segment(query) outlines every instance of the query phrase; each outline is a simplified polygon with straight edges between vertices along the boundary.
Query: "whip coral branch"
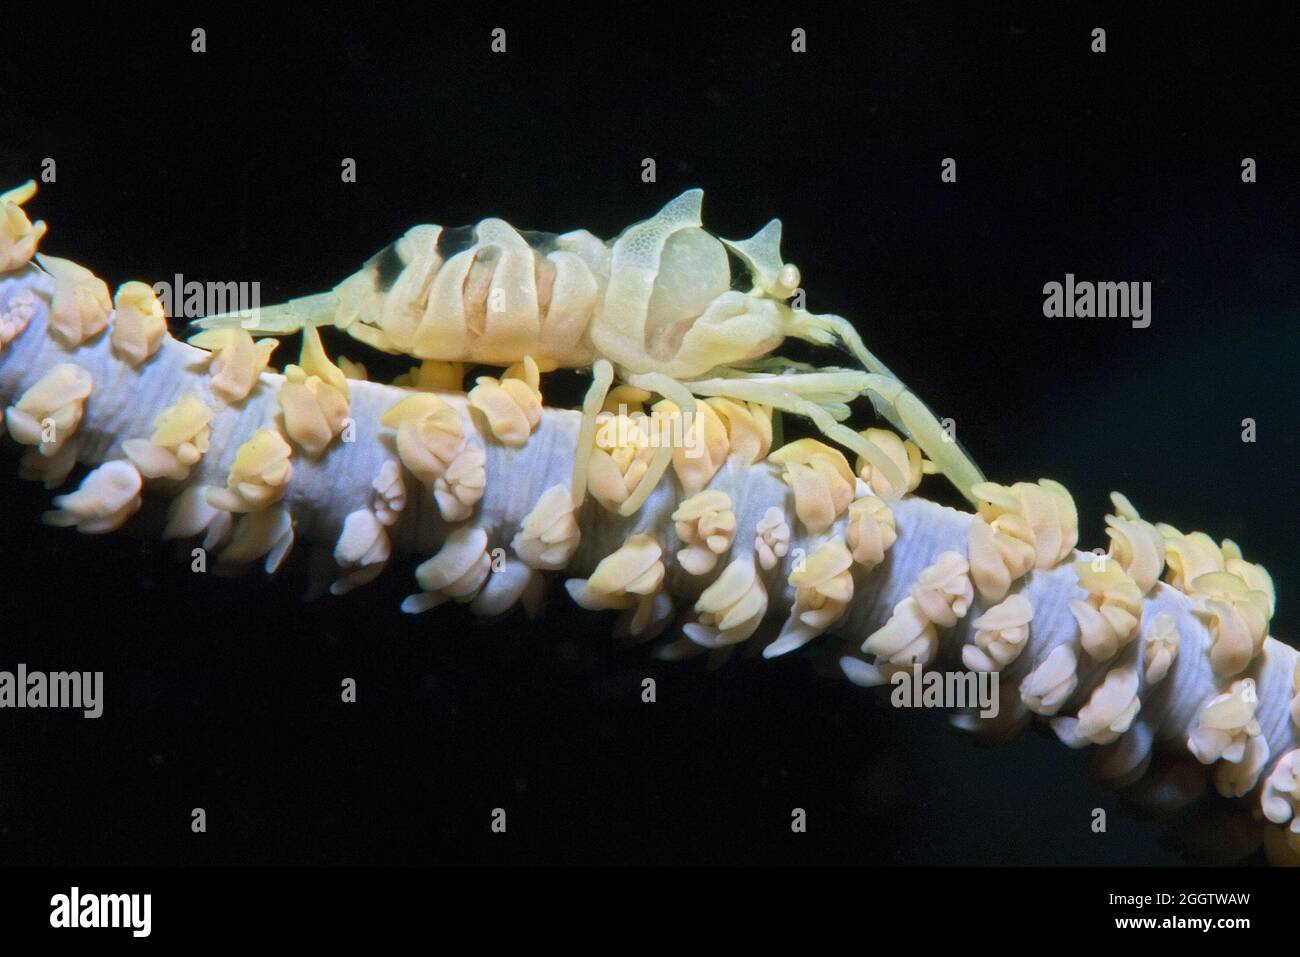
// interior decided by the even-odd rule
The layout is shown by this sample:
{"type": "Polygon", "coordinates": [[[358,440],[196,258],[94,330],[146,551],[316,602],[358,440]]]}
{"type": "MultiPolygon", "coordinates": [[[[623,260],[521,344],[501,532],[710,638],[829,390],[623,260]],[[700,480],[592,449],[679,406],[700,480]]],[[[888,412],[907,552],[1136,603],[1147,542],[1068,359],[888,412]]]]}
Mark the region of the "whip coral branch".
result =
{"type": "MultiPolygon", "coordinates": [[[[1145,521],[1117,497],[1109,557],[1076,550],[1077,520],[1068,490],[1054,482],[976,483],[977,513],[949,509],[883,480],[869,460],[855,474],[841,452],[807,439],[767,454],[761,408],[720,400],[723,439],[711,446],[706,491],[671,468],[633,515],[591,494],[576,505],[570,489],[582,423],[580,412],[541,406],[537,368],[479,383],[473,396],[348,379],[317,350],[287,376],[261,369],[268,353],[232,335],[221,337],[219,363],[209,353],[157,332],[155,302],[134,286],[103,324],[103,291],[70,288],[80,275],[66,266],[50,274],[23,260],[0,277],[0,400],[25,473],[57,489],[78,465],[91,468],[76,490],[56,497],[48,521],[90,532],[110,531],[129,521],[146,495],[169,500],[168,536],[197,540],[229,569],[257,563],[273,571],[296,546],[332,555],[337,593],[366,584],[395,556],[421,559],[407,611],[420,612],[450,600],[493,615],[519,604],[535,610],[548,579],[559,577],[584,608],[623,610],[619,628],[646,639],[675,628],[666,653],[724,655],[742,642],[764,642],[769,657],[813,642],[836,643],[847,678],[868,687],[913,670],[972,669],[995,674],[1002,696],[997,717],[960,716],[957,723],[996,739],[1039,717],[1070,747],[1092,747],[1099,778],[1167,806],[1193,800],[1207,785],[1255,812],[1269,857],[1282,862],[1300,857],[1295,780],[1300,744],[1300,654],[1266,634],[1274,600],[1271,580],[1232,545],[1145,521]],[[1178,772],[1152,772],[1156,752],[1168,754],[1178,772]],[[236,352],[245,382],[231,389],[236,352]]],[[[920,481],[921,453],[889,432],[879,438],[908,470],[908,488],[920,481]]],[[[626,468],[637,455],[612,444],[602,448],[601,468],[626,468]]]]}

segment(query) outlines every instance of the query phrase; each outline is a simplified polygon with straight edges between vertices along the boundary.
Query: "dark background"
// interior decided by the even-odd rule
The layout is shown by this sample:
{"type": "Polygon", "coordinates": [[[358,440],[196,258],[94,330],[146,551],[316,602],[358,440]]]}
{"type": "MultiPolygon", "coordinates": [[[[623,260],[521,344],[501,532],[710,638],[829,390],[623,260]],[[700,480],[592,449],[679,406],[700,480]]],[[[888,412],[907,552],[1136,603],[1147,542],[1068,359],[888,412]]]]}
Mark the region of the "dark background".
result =
{"type": "MultiPolygon", "coordinates": [[[[987,474],[1000,482],[1054,476],[1075,493],[1085,546],[1100,545],[1109,489],[1124,490],[1147,518],[1234,539],[1278,581],[1274,635],[1295,640],[1296,309],[1300,304],[1295,6],[1224,5],[1224,12],[1021,9],[992,4],[814,15],[787,8],[574,10],[468,13],[405,3],[399,11],[353,4],[333,15],[250,10],[240,15],[6,11],[10,56],[0,66],[0,184],[16,185],[55,157],[59,176],[29,207],[52,226],[44,249],[86,263],[114,287],[128,279],[260,280],[266,303],[327,288],[412,224],[502,217],[521,227],[614,234],[689,186],[705,187],[705,227],[727,237],[747,236],[774,214],[785,221],[785,256],[801,266],[812,309],[851,316],[872,349],[957,429],[987,474]],[[1041,286],[1069,271],[1083,279],[1152,281],[1154,321],[1043,319],[1041,286]],[[508,54],[489,53],[489,30],[507,28],[508,54]],[[1092,27],[1108,29],[1108,53],[1089,53],[1092,27]],[[957,158],[958,183],[940,184],[939,161],[957,158]],[[789,52],[791,28],[808,30],[808,53],[789,52]],[[340,183],[342,157],[358,160],[358,183],[340,183]],[[1258,160],[1259,183],[1239,181],[1244,156],[1258,160]],[[192,27],[207,28],[207,53],[190,53],[192,27]],[[641,158],[657,159],[658,183],[640,182],[641,158]],[[1240,442],[1242,418],[1258,420],[1258,443],[1240,442]]],[[[39,524],[49,493],[16,480],[12,462],[2,478],[0,666],[106,671],[106,712],[97,722],[58,712],[0,711],[0,860],[27,863],[627,862],[1160,863],[1186,860],[1168,826],[1121,809],[1120,798],[1086,783],[1083,757],[1034,732],[993,751],[974,746],[931,713],[897,713],[841,679],[820,677],[805,659],[740,662],[708,675],[697,665],[664,665],[609,641],[609,619],[575,611],[557,587],[546,619],[478,621],[454,607],[411,619],[398,611],[414,561],[349,597],[302,604],[296,568],[274,581],[193,576],[169,545],[122,536],[92,539],[39,524]],[[1111,811],[1107,835],[1089,832],[1091,808],[1111,811]],[[790,834],[790,808],[808,809],[809,833],[790,834]],[[642,677],[658,679],[659,704],[639,702],[642,677]],[[488,813],[508,809],[508,835],[489,833],[488,813]],[[339,703],[341,678],[358,680],[359,703],[339,703]],[[190,808],[208,810],[208,834],[190,833],[190,808]]],[[[558,380],[548,401],[576,398],[583,382],[558,380]]]]}

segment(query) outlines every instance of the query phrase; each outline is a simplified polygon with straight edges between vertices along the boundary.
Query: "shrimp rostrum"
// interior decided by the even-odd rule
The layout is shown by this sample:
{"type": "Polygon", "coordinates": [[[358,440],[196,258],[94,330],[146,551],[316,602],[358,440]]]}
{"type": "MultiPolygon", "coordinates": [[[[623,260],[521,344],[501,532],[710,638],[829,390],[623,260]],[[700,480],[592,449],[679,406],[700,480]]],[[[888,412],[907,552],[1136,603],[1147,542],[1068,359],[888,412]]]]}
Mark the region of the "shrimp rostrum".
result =
{"type": "MultiPolygon", "coordinates": [[[[534,369],[591,368],[593,380],[586,399],[573,480],[575,503],[585,497],[587,460],[600,411],[614,382],[664,398],[683,414],[694,414],[696,395],[752,403],[810,418],[825,436],[857,453],[898,488],[904,480],[895,461],[865,436],[842,424],[851,400],[866,394],[882,417],[906,434],[967,499],[983,475],[927,407],[867,349],[852,324],[838,315],[814,314],[799,307],[800,272],[780,255],[781,223],[775,218],[750,239],[727,242],[701,228],[702,189],[680,194],[650,219],[632,225],[607,244],[585,230],[556,234],[517,230],[498,218],[485,219],[472,227],[415,226],[330,291],[247,312],[208,317],[195,324],[207,331],[239,326],[254,334],[281,335],[331,324],[373,348],[430,362],[516,366],[523,361],[534,369]],[[787,337],[849,350],[861,368],[813,367],[774,354],[787,337]],[[731,257],[748,273],[748,281],[733,282],[731,257]]],[[[672,449],[658,449],[620,510],[627,515],[638,509],[667,469],[672,449]]]]}

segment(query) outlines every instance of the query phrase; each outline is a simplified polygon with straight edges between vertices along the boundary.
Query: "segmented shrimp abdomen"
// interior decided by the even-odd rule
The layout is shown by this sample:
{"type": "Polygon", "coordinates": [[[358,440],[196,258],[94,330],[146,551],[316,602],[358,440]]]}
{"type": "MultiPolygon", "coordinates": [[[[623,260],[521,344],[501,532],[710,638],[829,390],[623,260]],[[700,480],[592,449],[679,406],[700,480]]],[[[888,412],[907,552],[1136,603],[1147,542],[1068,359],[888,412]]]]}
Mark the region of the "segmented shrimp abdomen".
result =
{"type": "MultiPolygon", "coordinates": [[[[403,351],[418,358],[509,365],[528,355],[550,365],[573,367],[587,365],[595,358],[588,332],[605,284],[601,272],[603,244],[588,234],[522,234],[500,219],[487,219],[472,228],[468,247],[453,253],[432,276],[420,301],[422,313],[403,351]]],[[[408,324],[409,307],[392,307],[404,331],[408,324]]],[[[413,292],[419,288],[413,281],[407,288],[413,292]]]]}

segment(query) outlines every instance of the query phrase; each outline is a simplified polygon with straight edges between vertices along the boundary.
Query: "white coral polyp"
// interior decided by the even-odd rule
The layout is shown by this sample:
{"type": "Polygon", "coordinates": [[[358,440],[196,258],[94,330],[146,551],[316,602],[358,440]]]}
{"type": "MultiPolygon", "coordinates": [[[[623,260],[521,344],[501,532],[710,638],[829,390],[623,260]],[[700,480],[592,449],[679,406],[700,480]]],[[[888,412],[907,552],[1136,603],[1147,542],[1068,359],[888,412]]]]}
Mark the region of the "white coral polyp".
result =
{"type": "Polygon", "coordinates": [[[910,593],[926,617],[939,627],[952,628],[967,612],[973,599],[973,587],[968,574],[969,569],[966,561],[957,551],[945,551],[938,556],[933,564],[921,571],[910,593]]]}
{"type": "Polygon", "coordinates": [[[139,472],[129,462],[114,460],[105,463],[86,475],[76,492],[55,497],[56,510],[45,512],[44,519],[48,524],[58,526],[75,526],[79,531],[89,534],[101,534],[117,530],[140,508],[142,481],[139,472]]]}
{"type": "Polygon", "coordinates": [[[1189,750],[1202,764],[1211,764],[1219,760],[1236,763],[1245,757],[1248,740],[1260,734],[1260,727],[1255,717],[1258,700],[1254,680],[1246,678],[1233,682],[1229,690],[1215,697],[1205,708],[1187,742],[1189,750]]]}
{"type": "Polygon", "coordinates": [[[971,671],[998,672],[1015,660],[1024,648],[1029,636],[1029,629],[1033,616],[1032,605],[1022,594],[1013,594],[974,620],[972,624],[975,629],[973,643],[962,647],[963,664],[971,671]]]}

